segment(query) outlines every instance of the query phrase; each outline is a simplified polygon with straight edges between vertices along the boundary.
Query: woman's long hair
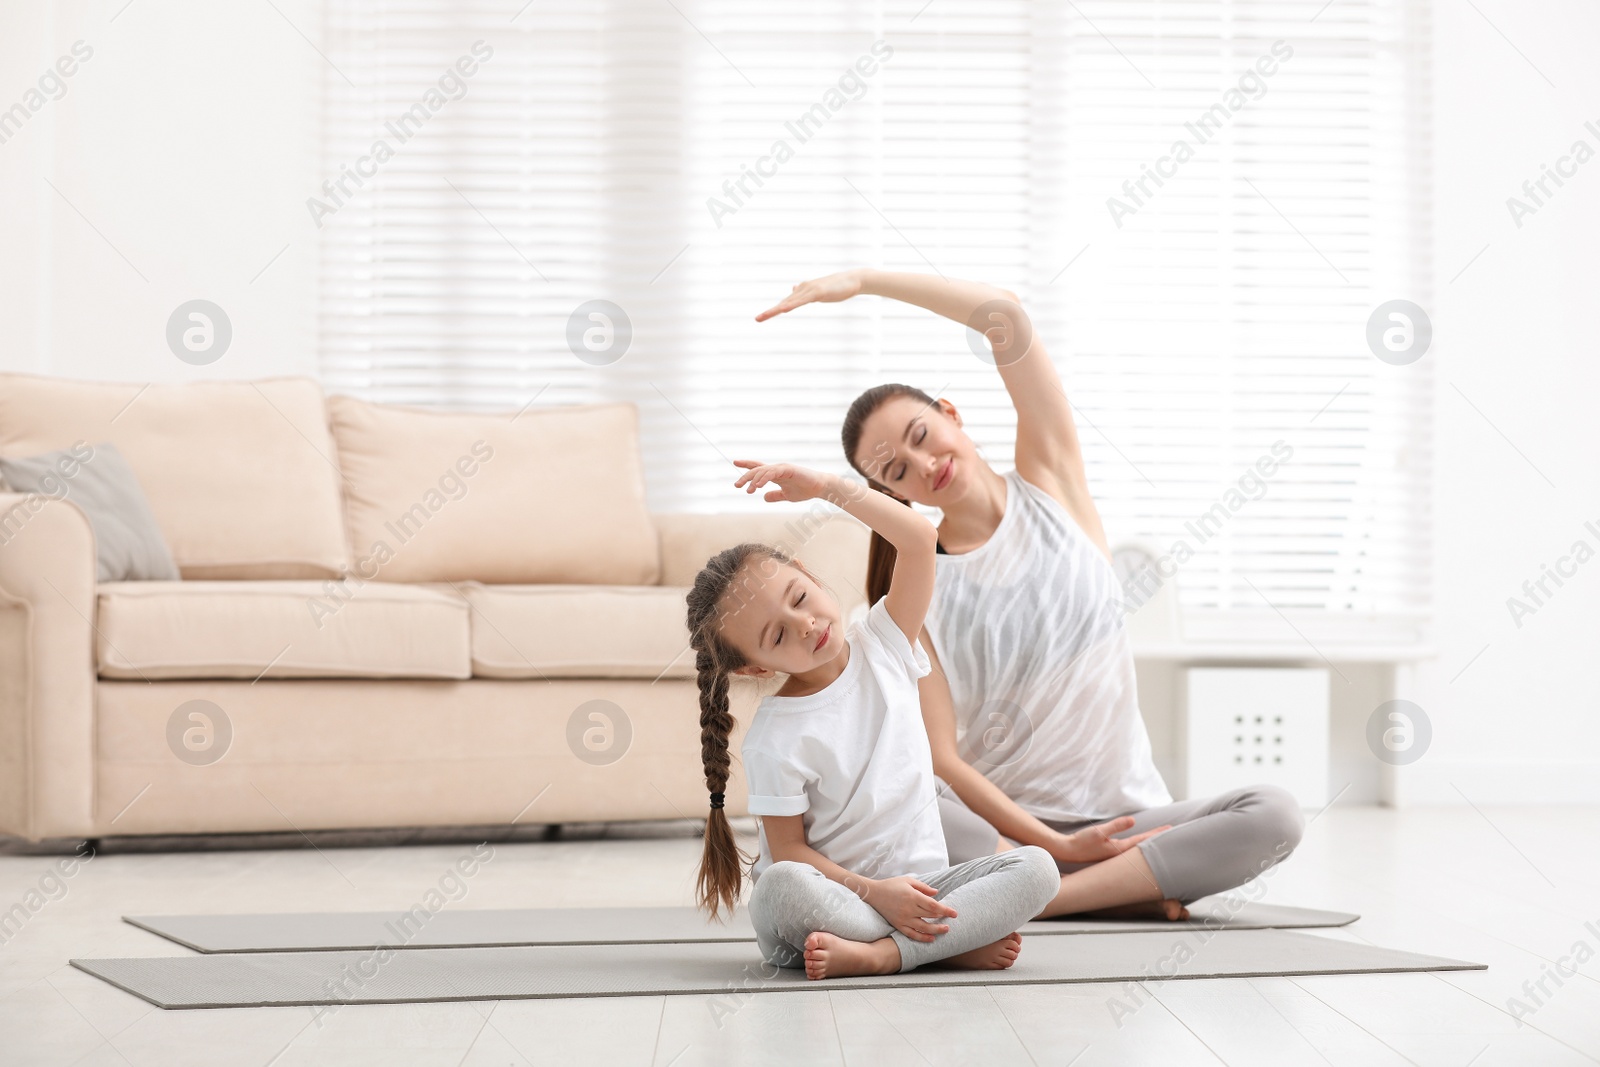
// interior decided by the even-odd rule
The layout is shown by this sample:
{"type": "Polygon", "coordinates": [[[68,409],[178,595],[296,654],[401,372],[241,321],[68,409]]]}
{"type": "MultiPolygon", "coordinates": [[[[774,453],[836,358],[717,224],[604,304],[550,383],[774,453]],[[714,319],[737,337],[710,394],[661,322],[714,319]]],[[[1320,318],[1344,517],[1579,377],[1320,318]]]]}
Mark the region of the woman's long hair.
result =
{"type": "MultiPolygon", "coordinates": [[[[846,458],[852,467],[866,479],[872,488],[910,506],[910,502],[895,496],[876,476],[876,472],[863,469],[856,457],[866,421],[887,401],[902,396],[913,398],[931,407],[937,402],[922,390],[910,385],[891,383],[872,387],[856,398],[847,411],[841,433],[841,438],[846,458]]],[[[890,542],[875,531],[871,535],[866,580],[866,591],[869,605],[875,604],[888,592],[898,552],[890,542]]]]}
{"type": "MultiPolygon", "coordinates": [[[[734,724],[729,701],[729,673],[747,664],[745,658],[720,635],[723,619],[741,606],[735,583],[748,572],[747,563],[757,559],[779,565],[791,563],[790,557],[778,549],[758,543],[744,543],[715,554],[698,574],[686,599],[690,645],[695,652],[700,709],[701,755],[706,788],[711,797],[696,888],[697,902],[715,918],[723,907],[731,912],[741,893],[745,864],[751,859],[740,851],[721,805],[731,766],[729,740],[734,724]]],[[[749,574],[748,580],[760,582],[764,576],[749,574]]]]}

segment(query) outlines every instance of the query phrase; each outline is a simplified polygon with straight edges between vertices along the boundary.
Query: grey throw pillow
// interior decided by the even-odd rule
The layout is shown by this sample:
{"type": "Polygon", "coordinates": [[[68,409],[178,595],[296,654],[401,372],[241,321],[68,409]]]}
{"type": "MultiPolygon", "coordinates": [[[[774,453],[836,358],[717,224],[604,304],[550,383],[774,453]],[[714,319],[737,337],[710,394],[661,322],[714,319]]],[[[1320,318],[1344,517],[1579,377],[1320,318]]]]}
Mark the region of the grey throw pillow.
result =
{"type": "Polygon", "coordinates": [[[97,581],[150,580],[177,581],[181,578],[146,498],[131,468],[112,443],[90,446],[80,442],[69,449],[26,458],[0,458],[0,476],[11,491],[37,494],[70,501],[86,513],[97,542],[97,581]]]}

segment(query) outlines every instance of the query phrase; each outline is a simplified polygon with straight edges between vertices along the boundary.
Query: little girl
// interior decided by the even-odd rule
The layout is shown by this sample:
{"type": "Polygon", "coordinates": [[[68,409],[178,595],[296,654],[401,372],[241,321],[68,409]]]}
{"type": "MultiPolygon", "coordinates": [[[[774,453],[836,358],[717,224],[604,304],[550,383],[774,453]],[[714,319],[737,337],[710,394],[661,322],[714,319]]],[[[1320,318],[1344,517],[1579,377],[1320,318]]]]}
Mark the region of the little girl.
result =
{"type": "Polygon", "coordinates": [[[836,477],[794,466],[738,462],[746,471],[735,484],[749,492],[774,483],[766,501],[828,499],[881,534],[899,551],[888,591],[846,639],[839,604],[804,566],[774,548],[747,542],[708,560],[688,596],[688,626],[697,656],[704,770],[711,806],[697,888],[699,901],[713,916],[739,898],[743,859],[722,808],[730,766],[728,676],[788,676],[778,692],[762,700],[741,747],[751,813],[760,817],[760,849],[748,908],[765,961],[780,967],[804,967],[809,979],[904,972],[934,961],[970,968],[1009,968],[1020,950],[1018,927],[1039,913],[1059,889],[1059,873],[1047,852],[1031,845],[950,867],[940,822],[930,750],[920,712],[917,683],[931,668],[917,639],[934,589],[936,533],[929,522],[897,502],[836,477]]]}

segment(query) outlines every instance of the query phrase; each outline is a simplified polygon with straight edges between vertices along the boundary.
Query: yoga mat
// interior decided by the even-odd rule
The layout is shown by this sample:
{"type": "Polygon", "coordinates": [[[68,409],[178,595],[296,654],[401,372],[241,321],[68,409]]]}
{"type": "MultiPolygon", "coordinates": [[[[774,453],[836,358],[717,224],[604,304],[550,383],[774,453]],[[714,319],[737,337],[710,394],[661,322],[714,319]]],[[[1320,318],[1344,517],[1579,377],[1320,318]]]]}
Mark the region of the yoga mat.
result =
{"type": "MultiPolygon", "coordinates": [[[[431,914],[420,908],[413,912],[126,916],[124,921],[201,953],[358,950],[385,946],[410,949],[587,944],[754,941],[754,933],[742,908],[726,923],[709,923],[697,909],[681,907],[484,910],[453,910],[446,908],[431,914]]],[[[1183,922],[1072,919],[1036,921],[1023,926],[1024,933],[1052,935],[1112,933],[1222,927],[1228,929],[1304,928],[1345,926],[1359,917],[1353,914],[1252,903],[1231,906],[1224,898],[1208,898],[1191,906],[1191,919],[1183,922]]]]}
{"type": "Polygon", "coordinates": [[[772,978],[751,944],[719,942],[437,949],[403,951],[225,954],[161,958],[73,959],[71,965],[164,1009],[696,994],[739,996],[757,992],[985,985],[1041,984],[1478,969],[1483,965],[1282,930],[1220,931],[1172,930],[1170,938],[1141,933],[1113,933],[1089,938],[1026,936],[1019,962],[1008,970],[970,971],[929,967],[908,974],[808,981],[802,971],[781,970],[772,978]]]}

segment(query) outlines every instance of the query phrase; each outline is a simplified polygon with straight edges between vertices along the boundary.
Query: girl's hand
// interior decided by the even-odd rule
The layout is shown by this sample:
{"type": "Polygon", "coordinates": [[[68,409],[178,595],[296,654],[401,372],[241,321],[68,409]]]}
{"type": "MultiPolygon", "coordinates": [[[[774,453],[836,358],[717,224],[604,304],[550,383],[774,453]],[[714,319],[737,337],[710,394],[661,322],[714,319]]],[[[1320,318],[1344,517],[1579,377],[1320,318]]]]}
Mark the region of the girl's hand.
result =
{"type": "Polygon", "coordinates": [[[1125,831],[1135,824],[1133,816],[1124,816],[1066,835],[1059,835],[1048,849],[1052,856],[1061,862],[1093,863],[1117,856],[1136,846],[1141,842],[1170,829],[1170,825],[1159,827],[1128,838],[1116,838],[1112,836],[1125,831]]]}
{"type": "Polygon", "coordinates": [[[956,910],[935,899],[938,891],[910,876],[900,876],[870,882],[862,898],[896,929],[912,940],[931,943],[939,935],[949,931],[948,924],[924,922],[924,918],[947,918],[956,916],[956,910]]]}
{"type": "Polygon", "coordinates": [[[747,471],[735,483],[735,488],[745,488],[748,494],[770,483],[779,487],[763,495],[768,502],[784,501],[799,502],[824,497],[833,498],[836,479],[832,476],[791,464],[762,464],[755,461],[739,460],[734,463],[747,471]]]}
{"type": "Polygon", "coordinates": [[[861,270],[850,270],[796,284],[789,295],[777,304],[756,316],[756,321],[761,322],[813,302],[839,302],[858,295],[862,288],[861,270]]]}

